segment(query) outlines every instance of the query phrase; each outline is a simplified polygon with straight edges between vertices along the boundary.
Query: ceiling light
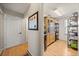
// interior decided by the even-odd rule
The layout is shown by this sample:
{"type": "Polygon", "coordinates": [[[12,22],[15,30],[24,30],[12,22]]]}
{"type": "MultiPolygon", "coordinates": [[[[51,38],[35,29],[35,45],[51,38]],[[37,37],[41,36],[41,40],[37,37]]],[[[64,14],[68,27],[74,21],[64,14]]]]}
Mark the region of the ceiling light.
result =
{"type": "Polygon", "coordinates": [[[55,12],[58,16],[62,16],[64,13],[63,8],[56,8],[58,9],[54,10],[54,14],[55,12]]]}
{"type": "Polygon", "coordinates": [[[53,11],[59,16],[62,16],[62,14],[57,10],[53,11]]]}

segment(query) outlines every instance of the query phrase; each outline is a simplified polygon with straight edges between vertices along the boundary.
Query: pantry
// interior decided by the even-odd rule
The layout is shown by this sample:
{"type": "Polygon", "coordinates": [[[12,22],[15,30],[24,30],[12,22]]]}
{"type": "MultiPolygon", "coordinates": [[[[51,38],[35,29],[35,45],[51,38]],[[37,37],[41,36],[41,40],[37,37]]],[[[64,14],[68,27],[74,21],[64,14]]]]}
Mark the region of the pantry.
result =
{"type": "Polygon", "coordinates": [[[73,14],[69,17],[68,22],[68,27],[67,25],[68,29],[67,28],[68,31],[67,39],[68,47],[72,48],[76,50],[78,50],[78,12],[73,12],[75,13],[71,13],[73,14]]]}

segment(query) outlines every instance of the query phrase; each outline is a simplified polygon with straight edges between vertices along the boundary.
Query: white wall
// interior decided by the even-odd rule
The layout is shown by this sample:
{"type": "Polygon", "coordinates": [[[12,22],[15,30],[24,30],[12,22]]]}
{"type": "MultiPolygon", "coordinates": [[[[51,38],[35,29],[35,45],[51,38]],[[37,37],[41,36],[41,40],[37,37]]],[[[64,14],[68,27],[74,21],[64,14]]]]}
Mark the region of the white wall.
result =
{"type": "Polygon", "coordinates": [[[23,35],[24,35],[23,32],[22,25],[23,27],[22,22],[23,19],[18,17],[6,14],[5,13],[4,24],[4,47],[7,48],[15,46],[19,44],[21,44],[25,42],[26,42],[26,41],[23,35]],[[22,34],[18,34],[21,32],[22,32],[22,34]]]}
{"type": "Polygon", "coordinates": [[[4,16],[1,12],[0,14],[0,50],[3,50],[4,48],[4,33],[3,35],[4,31],[4,26],[3,28],[4,24],[4,16]]]}
{"type": "MultiPolygon", "coordinates": [[[[39,4],[38,3],[36,4],[36,3],[30,5],[30,7],[28,11],[28,13],[26,17],[28,17],[31,16],[34,13],[38,11],[39,14],[38,16],[39,18],[38,18],[39,20],[38,20],[40,24],[39,24],[39,30],[28,30],[27,38],[28,37],[28,45],[29,47],[28,47],[28,50],[31,53],[31,55],[35,56],[34,55],[41,55],[41,47],[40,46],[41,46],[41,42],[42,40],[41,40],[41,37],[44,35],[41,36],[41,31],[42,29],[41,29],[42,26],[44,28],[43,26],[43,21],[42,22],[43,14],[42,13],[44,11],[42,10],[42,4],[39,3],[39,4]],[[41,25],[42,24],[42,25],[41,25]],[[41,30],[40,29],[41,29],[41,30]]],[[[28,23],[26,24],[27,25],[28,23]]],[[[42,32],[43,33],[43,31],[42,32]]]]}
{"type": "Polygon", "coordinates": [[[28,18],[25,17],[25,26],[26,32],[25,30],[26,35],[25,33],[26,37],[25,35],[27,44],[28,42],[28,18]]]}
{"type": "Polygon", "coordinates": [[[27,27],[26,22],[26,18],[22,19],[22,26],[21,26],[23,37],[24,40],[27,44],[27,40],[26,33],[27,33],[26,28],[27,30],[26,25],[27,27]]]}
{"type": "Polygon", "coordinates": [[[79,14],[78,16],[78,57],[79,55],[79,14]]]}

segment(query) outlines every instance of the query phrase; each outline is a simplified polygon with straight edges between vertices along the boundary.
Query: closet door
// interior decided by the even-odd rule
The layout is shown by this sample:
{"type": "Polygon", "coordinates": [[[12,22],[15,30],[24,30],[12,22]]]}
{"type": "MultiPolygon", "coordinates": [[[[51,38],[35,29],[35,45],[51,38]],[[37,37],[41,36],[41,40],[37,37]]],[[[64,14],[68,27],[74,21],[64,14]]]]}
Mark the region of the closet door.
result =
{"type": "Polygon", "coordinates": [[[54,42],[55,42],[55,22],[52,20],[54,19],[50,20],[49,26],[50,28],[50,44],[54,42]]]}
{"type": "Polygon", "coordinates": [[[23,35],[22,32],[21,27],[22,19],[21,18],[10,15],[6,14],[6,18],[4,19],[6,19],[6,23],[5,28],[6,36],[5,41],[6,39],[5,45],[6,43],[6,48],[14,47],[15,46],[21,44],[25,42],[22,36],[23,35]]]}
{"type": "Polygon", "coordinates": [[[4,15],[0,13],[0,52],[4,47],[4,33],[3,35],[4,31],[4,19],[3,21],[4,15]]]}

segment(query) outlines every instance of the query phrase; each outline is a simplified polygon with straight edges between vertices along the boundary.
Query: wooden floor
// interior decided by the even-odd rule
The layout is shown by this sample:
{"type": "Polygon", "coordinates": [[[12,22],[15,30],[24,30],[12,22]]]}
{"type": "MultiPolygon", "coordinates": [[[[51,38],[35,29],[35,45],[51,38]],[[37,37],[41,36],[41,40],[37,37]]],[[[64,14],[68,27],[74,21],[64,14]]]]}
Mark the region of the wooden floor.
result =
{"type": "MultiPolygon", "coordinates": [[[[49,46],[45,52],[44,51],[44,56],[76,56],[77,55],[77,51],[67,47],[67,45],[66,41],[60,40],[57,41],[49,46]]],[[[22,56],[26,54],[27,54],[28,45],[25,43],[23,44],[21,44],[17,46],[10,48],[7,49],[2,52],[2,56],[22,56]]],[[[1,53],[1,52],[0,51],[0,53],[1,53]]]]}
{"type": "Polygon", "coordinates": [[[46,51],[44,52],[44,56],[76,56],[77,55],[77,51],[72,49],[73,48],[68,48],[67,45],[66,41],[60,40],[57,41],[48,47],[46,51]]]}
{"type": "Polygon", "coordinates": [[[0,51],[0,56],[2,52],[3,51],[0,51]]]}
{"type": "Polygon", "coordinates": [[[2,56],[22,56],[26,54],[27,52],[28,45],[25,43],[23,44],[21,44],[17,46],[10,48],[7,49],[2,52],[2,56]]]}

